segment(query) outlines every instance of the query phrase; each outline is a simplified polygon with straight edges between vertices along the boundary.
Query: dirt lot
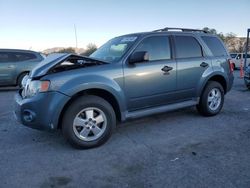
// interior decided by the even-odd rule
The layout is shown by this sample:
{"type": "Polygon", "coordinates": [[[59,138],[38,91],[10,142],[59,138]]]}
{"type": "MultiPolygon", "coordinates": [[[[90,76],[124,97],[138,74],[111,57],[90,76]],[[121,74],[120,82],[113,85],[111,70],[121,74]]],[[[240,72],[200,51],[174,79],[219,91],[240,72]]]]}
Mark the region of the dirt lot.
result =
{"type": "Polygon", "coordinates": [[[70,147],[64,140],[60,132],[52,133],[42,132],[30,129],[17,124],[12,113],[12,106],[14,91],[1,88],[0,95],[0,175],[0,187],[72,187],[227,187],[250,187],[250,91],[246,90],[243,84],[243,80],[238,78],[240,72],[236,71],[233,90],[226,95],[224,108],[218,116],[209,118],[201,117],[194,108],[185,109],[173,112],[157,115],[128,122],[119,126],[109,141],[104,145],[98,148],[89,150],[76,150],[70,147]]]}

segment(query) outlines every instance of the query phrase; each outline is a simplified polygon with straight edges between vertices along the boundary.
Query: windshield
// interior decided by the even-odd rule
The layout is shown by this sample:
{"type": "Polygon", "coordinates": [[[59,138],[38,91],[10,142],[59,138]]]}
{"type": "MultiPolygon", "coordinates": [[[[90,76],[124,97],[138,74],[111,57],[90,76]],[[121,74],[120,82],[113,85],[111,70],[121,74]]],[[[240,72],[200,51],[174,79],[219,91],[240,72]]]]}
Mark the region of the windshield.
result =
{"type": "Polygon", "coordinates": [[[119,61],[122,57],[127,51],[134,43],[137,39],[137,36],[124,36],[120,37],[117,37],[109,41],[96,50],[94,53],[89,56],[96,59],[102,60],[106,62],[113,63],[111,62],[119,61]]]}
{"type": "Polygon", "coordinates": [[[237,54],[233,53],[235,54],[230,54],[231,58],[236,58],[237,54]]]}

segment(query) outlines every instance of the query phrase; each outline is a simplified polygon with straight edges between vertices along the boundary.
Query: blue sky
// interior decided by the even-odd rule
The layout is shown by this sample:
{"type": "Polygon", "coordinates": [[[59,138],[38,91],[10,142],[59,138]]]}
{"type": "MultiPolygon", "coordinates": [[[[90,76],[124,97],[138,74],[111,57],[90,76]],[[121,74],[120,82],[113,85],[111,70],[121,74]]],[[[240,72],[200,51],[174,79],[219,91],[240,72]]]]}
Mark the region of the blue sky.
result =
{"type": "Polygon", "coordinates": [[[239,0],[235,1],[225,0],[173,0],[169,1],[165,0],[101,0],[19,0],[0,0],[0,48],[18,48],[25,49],[42,50],[53,47],[62,47],[75,46],[74,24],[76,25],[78,38],[78,47],[84,47],[91,42],[100,45],[109,39],[116,36],[129,33],[144,31],[150,31],[168,26],[173,27],[200,28],[206,27],[214,28],[218,31],[225,33],[232,32],[240,36],[245,36],[247,28],[250,28],[250,0],[239,0]]]}

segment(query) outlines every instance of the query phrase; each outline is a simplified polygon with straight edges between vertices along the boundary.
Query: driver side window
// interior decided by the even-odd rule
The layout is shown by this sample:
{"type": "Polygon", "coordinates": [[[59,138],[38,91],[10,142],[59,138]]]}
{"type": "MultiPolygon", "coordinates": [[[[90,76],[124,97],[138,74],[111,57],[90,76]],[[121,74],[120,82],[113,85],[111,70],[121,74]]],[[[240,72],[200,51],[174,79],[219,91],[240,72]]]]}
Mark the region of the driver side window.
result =
{"type": "Polygon", "coordinates": [[[137,47],[134,52],[145,51],[147,51],[149,55],[149,61],[165,60],[170,59],[171,59],[171,52],[169,38],[168,36],[155,36],[153,37],[149,37],[143,40],[137,47]]]}

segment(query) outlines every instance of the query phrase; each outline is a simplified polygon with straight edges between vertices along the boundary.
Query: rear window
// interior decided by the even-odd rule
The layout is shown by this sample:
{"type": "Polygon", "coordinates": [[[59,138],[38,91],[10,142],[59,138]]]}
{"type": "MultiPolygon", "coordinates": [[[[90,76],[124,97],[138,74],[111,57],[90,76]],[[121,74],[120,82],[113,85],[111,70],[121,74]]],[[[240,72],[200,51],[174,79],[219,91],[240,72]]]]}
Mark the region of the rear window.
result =
{"type": "Polygon", "coordinates": [[[227,53],[222,43],[218,38],[214,37],[207,36],[203,36],[201,37],[208,47],[214,56],[227,56],[227,53]]]}
{"type": "Polygon", "coordinates": [[[190,36],[176,36],[175,38],[176,48],[176,52],[177,58],[190,58],[201,57],[203,56],[202,49],[200,45],[196,39],[194,37],[190,36]]]}

